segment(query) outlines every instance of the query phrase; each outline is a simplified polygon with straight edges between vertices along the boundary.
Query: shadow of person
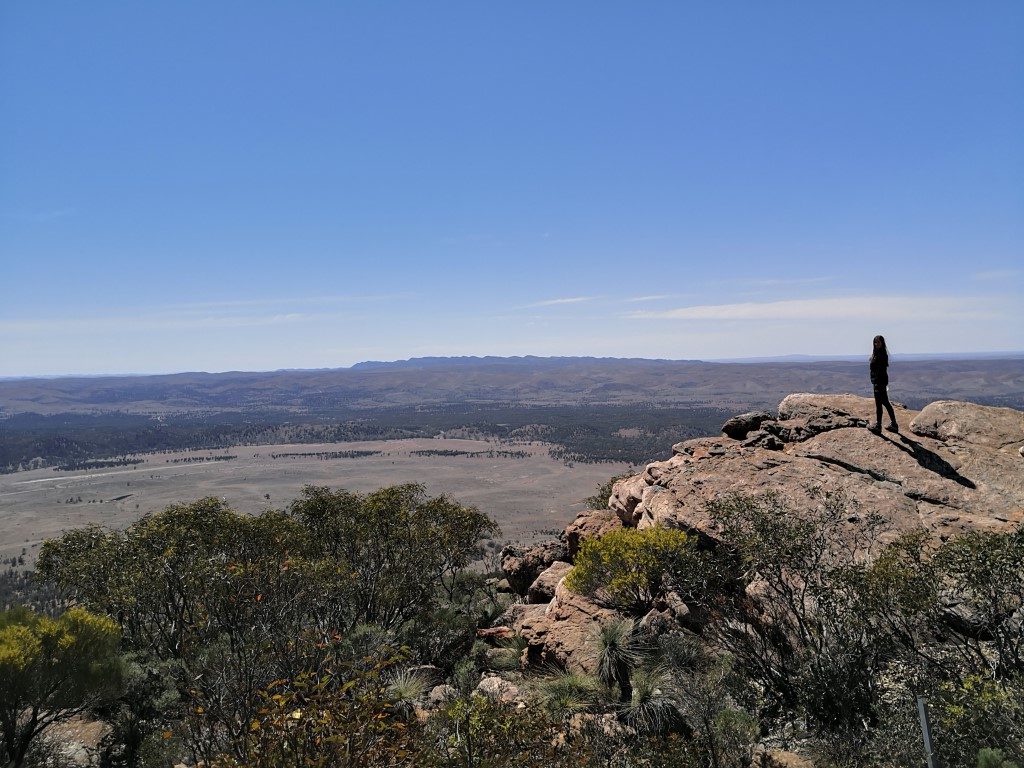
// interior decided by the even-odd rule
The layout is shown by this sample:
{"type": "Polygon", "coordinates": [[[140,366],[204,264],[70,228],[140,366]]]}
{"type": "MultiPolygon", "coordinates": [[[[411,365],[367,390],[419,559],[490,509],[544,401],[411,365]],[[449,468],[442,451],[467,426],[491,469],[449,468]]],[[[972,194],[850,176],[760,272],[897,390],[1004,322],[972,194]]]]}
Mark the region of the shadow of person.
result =
{"type": "Polygon", "coordinates": [[[940,456],[913,439],[902,434],[892,437],[884,435],[881,436],[896,447],[912,456],[921,467],[953,481],[966,488],[976,489],[975,483],[962,475],[950,464],[940,456]]]}

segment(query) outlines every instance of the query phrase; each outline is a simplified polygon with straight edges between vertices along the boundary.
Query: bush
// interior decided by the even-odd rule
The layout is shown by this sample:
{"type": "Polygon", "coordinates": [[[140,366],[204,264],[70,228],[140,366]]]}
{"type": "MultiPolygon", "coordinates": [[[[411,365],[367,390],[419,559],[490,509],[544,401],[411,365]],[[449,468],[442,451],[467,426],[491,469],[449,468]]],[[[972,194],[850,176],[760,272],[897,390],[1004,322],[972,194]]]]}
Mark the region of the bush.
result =
{"type": "Polygon", "coordinates": [[[697,550],[694,538],[679,530],[657,527],[642,529],[623,529],[610,532],[601,537],[583,542],[575,559],[575,567],[566,578],[565,584],[569,589],[595,598],[611,606],[638,614],[645,612],[657,596],[671,590],[677,591],[684,597],[702,593],[707,585],[707,579],[711,571],[709,559],[697,550]]]}

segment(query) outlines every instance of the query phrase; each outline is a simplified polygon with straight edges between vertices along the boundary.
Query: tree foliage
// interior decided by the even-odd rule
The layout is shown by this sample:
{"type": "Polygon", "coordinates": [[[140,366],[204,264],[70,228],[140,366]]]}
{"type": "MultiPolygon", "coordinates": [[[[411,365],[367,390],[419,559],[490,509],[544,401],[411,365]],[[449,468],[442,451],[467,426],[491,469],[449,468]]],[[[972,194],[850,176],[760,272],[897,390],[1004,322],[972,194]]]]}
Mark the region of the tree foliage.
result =
{"type": "Polygon", "coordinates": [[[738,581],[737,588],[721,595],[718,605],[726,620],[714,624],[721,645],[735,655],[760,684],[778,711],[800,711],[827,728],[862,726],[871,713],[888,638],[871,630],[863,585],[864,571],[877,542],[882,520],[851,510],[841,495],[821,494],[819,507],[804,517],[794,515],[780,498],[770,494],[757,499],[736,497],[716,503],[711,512],[722,528],[726,556],[733,560],[738,581]]]}
{"type": "Polygon", "coordinates": [[[432,644],[429,630],[437,613],[465,615],[484,609],[476,597],[476,583],[464,580],[462,571],[476,552],[476,540],[497,530],[484,514],[443,497],[428,498],[421,486],[399,486],[364,495],[308,487],[288,512],[271,511],[255,516],[237,514],[216,498],[172,506],[119,531],[90,527],[43,544],[38,563],[39,574],[59,585],[88,608],[111,616],[121,627],[127,649],[156,665],[164,665],[180,698],[192,714],[177,731],[195,757],[208,762],[219,753],[246,760],[246,728],[256,715],[259,691],[273,680],[298,680],[304,675],[319,676],[334,663],[366,623],[400,643],[407,634],[417,636],[419,650],[467,650],[476,624],[471,620],[456,622],[457,632],[437,625],[445,640],[432,644]]]}
{"type": "Polygon", "coordinates": [[[121,666],[118,652],[119,634],[116,622],[74,607],[56,619],[38,615],[20,607],[0,614],[0,756],[15,768],[22,765],[34,741],[54,723],[66,720],[92,706],[117,695],[121,687],[121,666]]]}
{"type": "Polygon", "coordinates": [[[474,508],[464,506],[444,496],[428,498],[422,485],[402,485],[382,489],[365,495],[319,487],[307,487],[291,507],[290,514],[309,533],[309,544],[316,555],[329,561],[348,576],[348,584],[339,582],[351,612],[348,625],[370,622],[389,629],[410,620],[430,603],[437,584],[452,589],[455,575],[465,568],[476,551],[477,542],[498,532],[495,522],[474,508]]]}

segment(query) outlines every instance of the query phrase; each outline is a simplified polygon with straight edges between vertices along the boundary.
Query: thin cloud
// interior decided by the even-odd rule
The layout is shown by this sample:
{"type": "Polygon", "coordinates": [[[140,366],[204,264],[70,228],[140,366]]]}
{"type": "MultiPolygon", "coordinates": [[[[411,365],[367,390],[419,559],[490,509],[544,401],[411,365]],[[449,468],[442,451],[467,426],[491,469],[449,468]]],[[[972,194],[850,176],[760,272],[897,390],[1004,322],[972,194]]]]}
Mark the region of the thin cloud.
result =
{"type": "Polygon", "coordinates": [[[741,281],[748,285],[763,287],[773,287],[818,284],[829,282],[835,279],[833,276],[818,276],[814,277],[786,278],[774,278],[752,279],[741,281]]]}
{"type": "Polygon", "coordinates": [[[123,329],[127,324],[134,328],[162,329],[239,328],[299,323],[313,320],[328,320],[344,316],[340,308],[347,305],[389,300],[416,295],[409,293],[285,298],[238,299],[165,305],[137,311],[125,310],[115,314],[35,318],[0,318],[0,333],[93,332],[123,329]],[[312,311],[300,311],[300,307],[320,307],[312,311]]]}
{"type": "Polygon", "coordinates": [[[972,279],[976,281],[996,281],[1016,278],[1022,274],[1022,270],[1018,269],[1000,269],[998,270],[990,270],[977,272],[972,275],[972,279]]]}
{"type": "Polygon", "coordinates": [[[951,297],[861,296],[831,298],[689,306],[661,311],[639,311],[626,315],[632,319],[685,320],[696,321],[805,321],[860,320],[893,321],[902,320],[947,320],[953,318],[990,318],[1000,316],[989,300],[967,297],[951,297]]]}
{"type": "Polygon", "coordinates": [[[630,303],[634,303],[650,301],[656,301],[665,300],[674,297],[671,295],[650,295],[648,296],[629,297],[622,300],[625,302],[630,303]]]}
{"type": "Polygon", "coordinates": [[[571,297],[551,299],[538,302],[527,305],[528,308],[577,304],[595,300],[599,297],[589,296],[571,297]]]}

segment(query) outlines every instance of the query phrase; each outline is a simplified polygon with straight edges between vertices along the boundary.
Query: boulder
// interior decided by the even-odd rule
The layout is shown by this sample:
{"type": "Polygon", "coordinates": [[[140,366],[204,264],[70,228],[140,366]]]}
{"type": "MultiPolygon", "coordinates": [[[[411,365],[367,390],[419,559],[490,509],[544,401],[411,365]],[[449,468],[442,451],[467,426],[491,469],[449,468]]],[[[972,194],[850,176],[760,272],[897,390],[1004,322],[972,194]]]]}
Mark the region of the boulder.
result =
{"type": "Polygon", "coordinates": [[[749,433],[760,429],[762,422],[775,420],[775,415],[767,411],[752,411],[735,416],[727,420],[722,427],[722,432],[729,437],[738,440],[744,440],[749,433]]]}
{"type": "Polygon", "coordinates": [[[557,561],[568,561],[568,553],[566,543],[556,540],[552,540],[529,547],[507,546],[501,550],[501,568],[512,589],[518,594],[525,595],[530,586],[541,572],[557,561]]]}
{"type": "Polygon", "coordinates": [[[509,593],[513,591],[507,579],[503,578],[500,579],[496,578],[489,578],[485,580],[485,586],[499,593],[509,593]]]}
{"type": "Polygon", "coordinates": [[[433,687],[428,695],[428,702],[433,707],[437,707],[458,696],[457,690],[451,685],[444,684],[433,687]]]}
{"type": "Polygon", "coordinates": [[[593,641],[599,626],[618,617],[617,613],[565,588],[564,579],[557,585],[554,599],[546,606],[534,605],[526,606],[527,610],[509,608],[505,615],[506,622],[529,642],[526,657],[530,664],[554,664],[563,668],[591,673],[597,669],[593,651],[593,641]]]}
{"type": "Polygon", "coordinates": [[[527,591],[527,601],[534,604],[550,602],[554,597],[556,585],[574,568],[567,562],[557,561],[538,575],[527,591]]]}
{"type": "Polygon", "coordinates": [[[100,720],[94,720],[81,715],[51,725],[44,736],[54,747],[54,755],[60,765],[79,768],[91,768],[102,764],[101,754],[111,738],[112,730],[110,725],[100,720]]]}
{"type": "Polygon", "coordinates": [[[507,639],[514,635],[512,629],[506,626],[497,626],[495,627],[485,627],[476,629],[476,637],[483,639],[494,640],[494,641],[507,639]]]}
{"type": "Polygon", "coordinates": [[[565,529],[562,536],[567,548],[567,557],[570,562],[574,561],[576,555],[582,542],[597,538],[611,531],[622,528],[622,521],[614,510],[606,508],[581,512],[565,529]]]}
{"type": "Polygon", "coordinates": [[[672,614],[667,610],[659,610],[653,607],[639,622],[638,627],[641,633],[651,636],[656,636],[664,634],[669,631],[675,624],[672,614]]]}
{"type": "Polygon", "coordinates": [[[609,508],[614,511],[623,523],[628,526],[635,525],[636,520],[634,514],[635,509],[640,500],[645,484],[641,476],[632,476],[618,481],[613,484],[612,492],[609,499],[609,508]]]}
{"type": "Polygon", "coordinates": [[[762,768],[815,768],[814,762],[809,758],[787,750],[759,748],[755,750],[755,759],[753,764],[762,768]]]}
{"type": "Polygon", "coordinates": [[[1013,409],[983,406],[968,402],[952,401],[936,401],[925,407],[910,423],[910,430],[917,435],[951,443],[964,443],[996,449],[1018,449],[1024,446],[1024,412],[1013,409]]]}
{"type": "Polygon", "coordinates": [[[742,447],[761,447],[770,450],[782,450],[784,446],[783,441],[777,436],[766,429],[759,429],[747,434],[741,443],[742,447]]]}
{"type": "Polygon", "coordinates": [[[519,688],[514,684],[498,676],[485,676],[476,687],[474,693],[505,703],[509,703],[521,700],[523,696],[519,688]]]}

